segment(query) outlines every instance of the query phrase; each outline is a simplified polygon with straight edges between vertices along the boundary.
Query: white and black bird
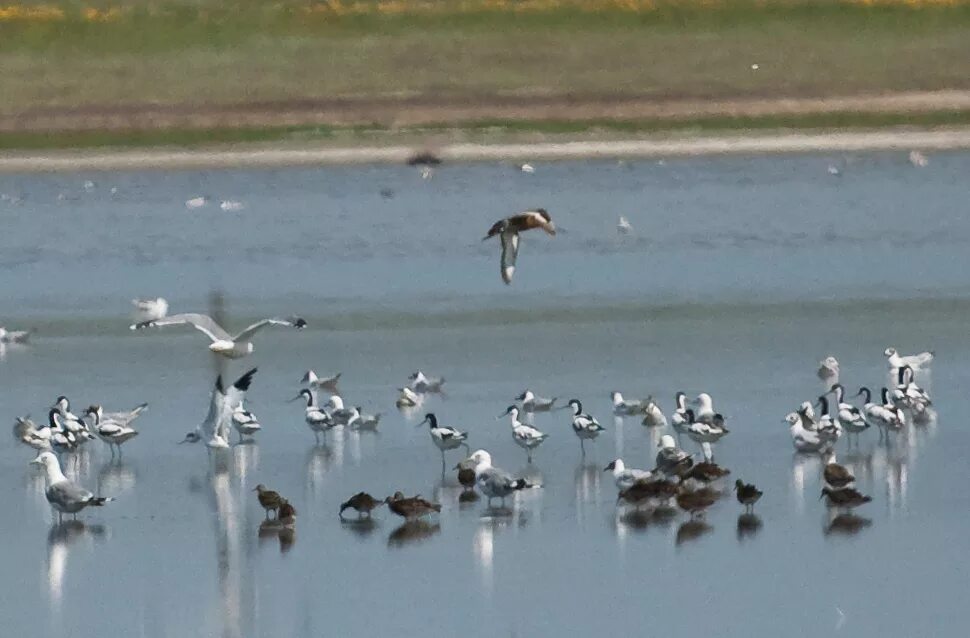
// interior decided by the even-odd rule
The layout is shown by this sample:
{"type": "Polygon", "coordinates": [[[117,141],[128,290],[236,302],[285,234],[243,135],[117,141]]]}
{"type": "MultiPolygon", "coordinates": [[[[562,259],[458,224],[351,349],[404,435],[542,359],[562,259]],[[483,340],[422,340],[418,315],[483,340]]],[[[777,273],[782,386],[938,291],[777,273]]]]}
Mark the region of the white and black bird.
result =
{"type": "Polygon", "coordinates": [[[844,387],[840,384],[834,384],[828,393],[835,397],[838,410],[838,419],[843,428],[850,434],[858,435],[866,431],[870,426],[861,410],[857,407],[844,401],[844,387]]]}
{"type": "Polygon", "coordinates": [[[327,412],[336,425],[348,425],[350,421],[355,415],[355,409],[345,407],[342,397],[338,395],[331,395],[328,400],[324,408],[330,408],[327,412]]]}
{"type": "Polygon", "coordinates": [[[636,399],[632,400],[625,400],[621,393],[617,391],[613,391],[610,396],[612,402],[614,415],[621,416],[627,416],[644,413],[645,401],[636,399]]]}
{"type": "Polygon", "coordinates": [[[688,422],[686,429],[686,434],[691,440],[700,445],[706,444],[713,445],[730,432],[724,425],[724,420],[722,415],[715,413],[709,423],[696,422],[693,410],[687,410],[686,415],[688,422]]]}
{"type": "Polygon", "coordinates": [[[211,340],[209,350],[224,357],[235,359],[247,356],[253,352],[253,345],[251,340],[256,333],[267,326],[283,326],[301,329],[307,325],[305,320],[299,317],[279,318],[270,318],[259,321],[251,325],[241,332],[234,336],[230,334],[207,315],[187,313],[168,316],[160,319],[140,322],[130,326],[130,330],[137,330],[153,327],[161,327],[177,325],[190,325],[204,334],[211,340]]]}
{"type": "Polygon", "coordinates": [[[548,398],[544,398],[536,395],[530,390],[527,389],[514,399],[522,402],[522,411],[527,413],[546,412],[552,410],[558,397],[548,398]]]}
{"type": "Polygon", "coordinates": [[[584,413],[581,402],[577,399],[571,399],[567,404],[573,408],[573,414],[571,422],[572,428],[574,432],[579,439],[581,444],[581,451],[585,454],[584,440],[593,440],[598,437],[601,432],[606,430],[594,417],[587,413],[584,413]]]}
{"type": "Polygon", "coordinates": [[[447,426],[440,426],[435,413],[427,413],[424,419],[417,425],[429,424],[429,430],[432,441],[439,449],[444,459],[444,451],[451,450],[464,446],[468,446],[465,442],[468,437],[468,433],[460,431],[455,428],[447,426]]]}
{"type": "Polygon", "coordinates": [[[0,325],[0,344],[24,344],[28,342],[32,333],[29,331],[22,331],[10,330],[0,325]]]}
{"type": "Polygon", "coordinates": [[[517,478],[505,471],[492,466],[492,457],[486,450],[478,450],[466,460],[470,463],[474,463],[476,485],[488,499],[490,505],[493,498],[500,498],[504,502],[506,497],[518,491],[535,487],[540,487],[523,478],[517,478]]]}
{"type": "Polygon", "coordinates": [[[656,456],[656,471],[669,478],[676,476],[683,476],[693,465],[692,457],[687,453],[678,447],[673,437],[669,435],[663,435],[658,446],[659,450],[656,456]]]}
{"type": "Polygon", "coordinates": [[[841,438],[843,431],[842,426],[837,416],[833,416],[830,412],[829,402],[827,396],[823,395],[818,398],[818,404],[821,410],[821,414],[817,422],[816,430],[822,442],[834,444],[841,438]]]}
{"type": "Polygon", "coordinates": [[[319,434],[328,432],[337,425],[328,413],[317,404],[317,398],[315,392],[308,389],[302,389],[291,401],[297,401],[301,399],[305,400],[305,422],[314,435],[318,443],[319,441],[319,434]]]}
{"type": "Polygon", "coordinates": [[[905,413],[889,401],[889,393],[888,388],[882,387],[882,403],[872,402],[871,391],[868,387],[862,386],[856,396],[863,396],[864,404],[862,409],[866,419],[870,423],[876,425],[881,431],[888,430],[899,431],[905,424],[905,413]]]}
{"type": "Polygon", "coordinates": [[[548,212],[543,208],[538,208],[520,213],[501,220],[495,223],[489,230],[483,241],[497,235],[500,237],[502,247],[500,272],[503,280],[506,284],[511,284],[516,265],[517,256],[519,251],[520,233],[531,229],[540,228],[550,235],[556,235],[556,228],[548,212]]]}
{"type": "Polygon", "coordinates": [[[96,436],[109,446],[113,458],[115,454],[115,447],[121,456],[121,445],[137,436],[138,432],[128,424],[107,418],[100,405],[91,405],[84,414],[92,418],[93,424],[91,428],[96,436]]]}
{"type": "Polygon", "coordinates": [[[43,452],[30,463],[43,466],[46,474],[46,486],[45,495],[52,508],[57,511],[59,522],[65,513],[75,515],[84,508],[91,506],[101,506],[115,499],[108,497],[99,497],[67,479],[61,470],[57,457],[52,452],[43,452]]]}
{"type": "Polygon", "coordinates": [[[312,370],[308,370],[305,374],[301,381],[310,388],[317,391],[322,390],[326,390],[332,393],[339,394],[337,386],[341,376],[341,373],[326,377],[320,377],[312,370]]]}
{"type": "Polygon", "coordinates": [[[696,422],[705,423],[712,423],[716,412],[713,406],[713,401],[711,396],[707,393],[700,393],[691,403],[696,409],[694,412],[696,422]]]}
{"type": "Polygon", "coordinates": [[[231,416],[231,422],[238,435],[239,442],[243,441],[245,437],[252,437],[261,430],[261,425],[254,413],[248,410],[244,406],[244,400],[240,400],[239,404],[234,409],[231,416]]]}
{"type": "Polygon", "coordinates": [[[789,426],[792,442],[796,452],[805,453],[817,453],[823,451],[831,446],[832,442],[828,438],[824,438],[817,429],[807,429],[799,413],[793,412],[785,416],[785,421],[789,426]]]}
{"type": "Polygon", "coordinates": [[[684,434],[689,423],[687,416],[687,394],[679,390],[675,396],[676,409],[671,418],[671,424],[675,431],[679,435],[684,434]]]}
{"type": "Polygon", "coordinates": [[[523,423],[519,419],[519,408],[514,405],[507,407],[505,412],[497,417],[499,419],[509,415],[511,426],[513,439],[515,443],[527,451],[527,461],[531,463],[534,450],[541,445],[548,435],[534,427],[523,423]]]}
{"type": "Polygon", "coordinates": [[[437,377],[425,375],[421,370],[417,370],[408,376],[408,387],[415,392],[420,394],[437,393],[442,393],[445,381],[444,377],[437,377]]]}
{"type": "Polygon", "coordinates": [[[242,405],[247,391],[250,387],[257,369],[253,368],[240,377],[228,388],[224,387],[221,374],[217,377],[214,389],[211,394],[209,411],[205,419],[198,428],[200,439],[210,449],[228,448],[232,416],[236,409],[242,405]]]}
{"type": "Polygon", "coordinates": [[[48,427],[39,427],[32,421],[29,415],[24,417],[17,417],[13,429],[13,433],[15,440],[28,446],[39,452],[51,450],[51,429],[48,427]]]}

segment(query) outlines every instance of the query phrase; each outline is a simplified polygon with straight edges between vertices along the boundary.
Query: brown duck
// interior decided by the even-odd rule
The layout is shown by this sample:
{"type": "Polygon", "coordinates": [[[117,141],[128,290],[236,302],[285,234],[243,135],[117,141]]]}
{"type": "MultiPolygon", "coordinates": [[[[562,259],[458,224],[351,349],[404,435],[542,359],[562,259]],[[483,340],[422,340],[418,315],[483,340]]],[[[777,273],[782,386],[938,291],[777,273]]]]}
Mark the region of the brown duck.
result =
{"type": "Polygon", "coordinates": [[[852,488],[832,489],[825,486],[821,492],[820,499],[827,496],[829,505],[838,508],[854,508],[869,502],[872,500],[870,496],[864,495],[852,488]]]}
{"type": "Polygon", "coordinates": [[[497,235],[500,236],[502,246],[501,263],[501,274],[503,281],[507,284],[511,284],[519,248],[519,233],[536,228],[540,228],[551,235],[556,235],[556,230],[549,214],[544,208],[538,208],[514,215],[496,222],[489,230],[483,241],[497,235]]]}
{"type": "Polygon", "coordinates": [[[677,492],[677,487],[675,483],[667,480],[647,480],[636,482],[628,488],[619,492],[617,499],[617,503],[624,501],[630,504],[638,507],[651,500],[658,500],[665,501],[675,496],[677,492]]]}
{"type": "Polygon", "coordinates": [[[730,474],[729,470],[714,463],[705,461],[693,465],[683,476],[683,480],[693,479],[705,483],[710,483],[730,474]]]}
{"type": "Polygon", "coordinates": [[[846,487],[852,484],[856,479],[847,468],[835,462],[835,455],[830,453],[823,471],[823,477],[826,483],[833,488],[838,489],[846,487]]]}
{"type": "Polygon", "coordinates": [[[291,527],[295,525],[297,512],[296,510],[287,500],[283,499],[279,507],[277,517],[278,520],[282,525],[291,527]]]}
{"type": "Polygon", "coordinates": [[[692,518],[701,513],[715,503],[717,499],[717,494],[711,490],[705,490],[689,491],[682,490],[677,493],[676,500],[678,506],[682,509],[690,514],[692,518]]]}
{"type": "Polygon", "coordinates": [[[285,500],[275,491],[266,489],[263,484],[258,484],[254,489],[257,493],[259,503],[263,507],[266,512],[266,517],[269,518],[269,512],[278,513],[280,506],[285,500]]]}
{"type": "Polygon", "coordinates": [[[351,497],[345,502],[340,505],[339,515],[342,520],[344,511],[348,509],[353,509],[357,511],[359,517],[365,513],[370,518],[371,511],[385,502],[376,499],[366,492],[359,492],[351,497]]]}
{"type": "Polygon", "coordinates": [[[736,497],[739,503],[745,506],[746,511],[752,511],[754,505],[761,497],[763,492],[757,489],[756,485],[750,484],[745,484],[742,480],[738,479],[735,484],[736,497]]]}
{"type": "Polygon", "coordinates": [[[435,512],[440,512],[441,506],[422,499],[419,495],[412,497],[406,497],[399,491],[392,496],[386,498],[385,502],[392,512],[410,521],[435,512]]]}

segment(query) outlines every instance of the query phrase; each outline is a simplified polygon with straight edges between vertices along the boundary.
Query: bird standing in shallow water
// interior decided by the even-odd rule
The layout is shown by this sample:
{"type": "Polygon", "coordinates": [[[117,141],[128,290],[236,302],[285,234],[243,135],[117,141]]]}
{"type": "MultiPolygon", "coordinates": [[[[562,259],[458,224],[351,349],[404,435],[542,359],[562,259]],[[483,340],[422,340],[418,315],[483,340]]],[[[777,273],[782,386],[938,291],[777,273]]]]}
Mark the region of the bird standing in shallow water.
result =
{"type": "Polygon", "coordinates": [[[45,495],[49,503],[58,513],[59,523],[64,513],[75,515],[87,506],[102,506],[114,498],[97,497],[89,491],[68,480],[62,472],[56,456],[51,452],[42,452],[39,456],[29,463],[43,466],[45,468],[47,485],[45,495]]]}
{"type": "Polygon", "coordinates": [[[556,229],[548,212],[543,208],[538,208],[520,213],[501,220],[495,223],[489,230],[483,241],[498,235],[502,243],[501,266],[501,275],[504,282],[510,285],[514,273],[519,246],[519,233],[536,228],[541,228],[550,235],[556,235],[556,229]]]}
{"type": "Polygon", "coordinates": [[[519,409],[513,405],[508,407],[506,411],[497,418],[501,418],[505,416],[510,416],[513,439],[517,445],[518,445],[527,451],[527,461],[531,464],[533,451],[549,436],[533,427],[522,423],[519,419],[519,409]]]}
{"type": "Polygon", "coordinates": [[[257,493],[257,497],[260,504],[265,510],[267,520],[271,511],[277,514],[281,504],[284,501],[278,492],[265,488],[264,484],[258,484],[254,489],[257,493]]]}
{"type": "Polygon", "coordinates": [[[402,492],[398,491],[392,496],[386,498],[385,501],[391,511],[409,521],[434,513],[440,512],[441,508],[440,504],[430,502],[420,497],[420,495],[413,497],[405,498],[402,492]]]}
{"type": "Polygon", "coordinates": [[[854,508],[869,502],[872,500],[870,496],[864,495],[852,488],[832,489],[828,487],[823,487],[820,498],[828,496],[828,504],[832,507],[849,509],[854,508]]]}
{"type": "Polygon", "coordinates": [[[343,520],[343,512],[348,509],[355,509],[358,513],[358,518],[365,514],[369,518],[371,515],[372,510],[384,504],[385,501],[381,501],[376,499],[366,492],[359,492],[340,505],[339,516],[343,520]]]}
{"type": "Polygon", "coordinates": [[[594,417],[582,411],[582,403],[577,399],[571,399],[567,404],[573,408],[572,427],[574,432],[580,441],[582,454],[585,456],[585,449],[584,444],[585,440],[592,440],[598,437],[599,433],[605,430],[594,417]]]}
{"type": "Polygon", "coordinates": [[[745,506],[747,513],[753,511],[754,504],[761,498],[763,492],[757,489],[756,485],[750,484],[745,484],[742,480],[738,479],[735,483],[735,491],[738,502],[745,506]]]}

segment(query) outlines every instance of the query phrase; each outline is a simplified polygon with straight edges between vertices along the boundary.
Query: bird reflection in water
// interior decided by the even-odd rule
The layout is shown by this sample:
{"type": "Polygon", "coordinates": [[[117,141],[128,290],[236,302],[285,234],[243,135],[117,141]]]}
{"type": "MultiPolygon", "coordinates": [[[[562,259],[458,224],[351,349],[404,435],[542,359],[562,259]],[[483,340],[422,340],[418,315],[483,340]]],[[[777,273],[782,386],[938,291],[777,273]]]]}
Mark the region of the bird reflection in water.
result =
{"type": "Polygon", "coordinates": [[[66,573],[69,555],[80,542],[98,540],[104,538],[107,534],[107,528],[99,524],[86,524],[82,521],[70,520],[52,526],[48,534],[47,577],[51,607],[57,610],[62,599],[64,582],[66,573]]]}
{"type": "Polygon", "coordinates": [[[653,517],[654,509],[633,508],[625,510],[618,510],[613,520],[616,534],[622,540],[628,531],[644,532],[651,524],[656,522],[653,517]]]}
{"type": "Polygon", "coordinates": [[[101,465],[98,473],[97,488],[97,494],[109,494],[116,497],[134,488],[137,480],[137,474],[133,466],[120,458],[115,457],[101,465]]]}
{"type": "Polygon", "coordinates": [[[397,528],[389,535],[387,543],[389,547],[399,547],[423,541],[435,535],[440,532],[440,523],[431,523],[421,520],[414,520],[406,522],[397,528]]]}
{"type": "Polygon", "coordinates": [[[318,486],[321,486],[324,482],[324,476],[334,464],[334,453],[329,444],[319,444],[309,448],[306,457],[305,465],[306,479],[306,490],[307,494],[314,494],[318,486]]]}
{"type": "Polygon", "coordinates": [[[576,512],[577,520],[581,521],[585,518],[586,512],[585,504],[590,503],[595,503],[599,498],[602,469],[601,464],[597,463],[586,463],[578,465],[575,474],[575,490],[576,512]]]}
{"type": "Polygon", "coordinates": [[[696,540],[712,531],[713,527],[701,519],[696,518],[687,521],[680,525],[676,533],[675,543],[678,547],[684,543],[696,540]]]}
{"type": "Polygon", "coordinates": [[[756,536],[762,527],[763,523],[760,517],[753,513],[741,513],[737,520],[737,539],[740,541],[756,536]]]}
{"type": "Polygon", "coordinates": [[[367,517],[341,519],[341,527],[352,532],[361,539],[368,537],[380,526],[377,520],[369,516],[367,517]]]}
{"type": "Polygon", "coordinates": [[[791,485],[797,513],[804,512],[806,505],[806,488],[809,487],[814,490],[823,468],[822,459],[818,454],[796,452],[793,457],[791,485]]]}
{"type": "Polygon", "coordinates": [[[244,440],[232,446],[232,455],[236,478],[240,483],[245,484],[249,475],[258,469],[259,461],[259,446],[254,440],[244,440]]]}
{"type": "Polygon", "coordinates": [[[843,513],[835,516],[829,520],[823,529],[825,536],[838,535],[852,536],[857,534],[872,524],[871,519],[866,518],[850,513],[843,513]]]}

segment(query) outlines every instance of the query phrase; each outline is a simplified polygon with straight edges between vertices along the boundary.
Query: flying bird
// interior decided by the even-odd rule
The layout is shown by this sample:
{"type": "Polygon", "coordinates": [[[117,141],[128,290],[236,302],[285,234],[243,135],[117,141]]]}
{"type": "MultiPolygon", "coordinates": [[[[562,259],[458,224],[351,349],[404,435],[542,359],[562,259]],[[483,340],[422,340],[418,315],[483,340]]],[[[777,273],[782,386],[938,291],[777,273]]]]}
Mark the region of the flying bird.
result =
{"type": "Polygon", "coordinates": [[[552,236],[556,234],[556,229],[548,212],[541,208],[520,213],[501,220],[495,223],[489,230],[483,241],[497,235],[500,237],[502,246],[501,263],[501,275],[504,282],[510,285],[514,273],[519,246],[519,233],[539,227],[552,236]]]}
{"type": "Polygon", "coordinates": [[[293,327],[299,329],[306,327],[306,321],[300,317],[278,318],[270,318],[259,321],[251,325],[241,332],[234,336],[230,334],[207,315],[188,313],[168,316],[158,319],[140,322],[130,326],[130,330],[138,330],[150,327],[161,327],[173,325],[190,325],[208,336],[212,342],[208,347],[212,352],[231,359],[235,359],[245,357],[253,352],[252,338],[258,331],[267,326],[274,325],[293,327]]]}

